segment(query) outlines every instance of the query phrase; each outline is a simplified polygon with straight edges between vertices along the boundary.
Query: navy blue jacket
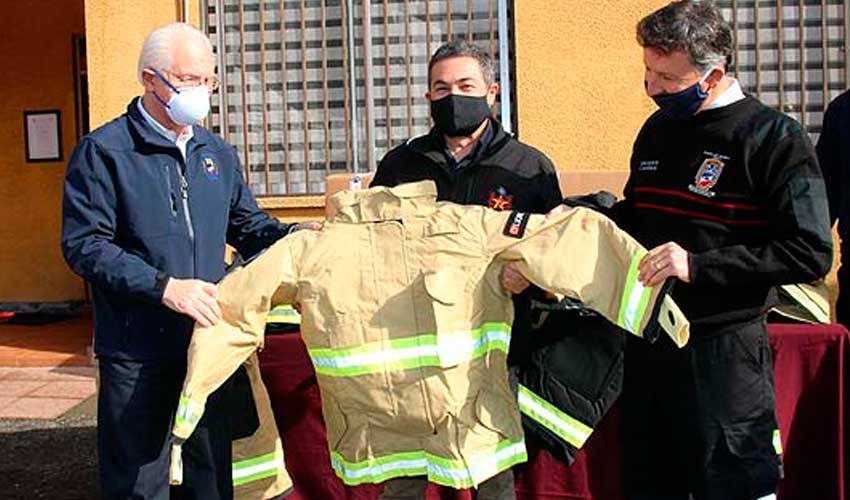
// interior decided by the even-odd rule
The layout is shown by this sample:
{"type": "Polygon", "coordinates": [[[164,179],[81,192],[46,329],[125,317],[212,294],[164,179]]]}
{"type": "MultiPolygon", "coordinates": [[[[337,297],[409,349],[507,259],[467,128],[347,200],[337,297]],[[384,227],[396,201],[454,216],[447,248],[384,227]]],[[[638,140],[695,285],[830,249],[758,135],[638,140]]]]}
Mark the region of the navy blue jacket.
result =
{"type": "Polygon", "coordinates": [[[838,218],[839,224],[838,229],[842,244],[842,260],[846,263],[850,257],[847,253],[847,246],[850,242],[850,89],[835,99],[829,106],[824,117],[822,130],[817,146],[817,152],[818,158],[826,185],[829,202],[830,219],[833,224],[838,218]]]}
{"type": "Polygon", "coordinates": [[[152,129],[140,112],[134,98],[123,115],[84,137],[72,155],[67,171],[64,188],[62,240],[63,255],[72,269],[91,284],[95,327],[95,351],[96,355],[138,360],[185,358],[193,324],[189,317],[170,310],[160,302],[168,278],[194,278],[216,283],[225,273],[225,244],[230,243],[243,257],[250,257],[287,234],[290,227],[262,212],[244,181],[243,172],[235,149],[202,127],[193,127],[194,136],[187,144],[185,163],[176,145],[152,129]]]}

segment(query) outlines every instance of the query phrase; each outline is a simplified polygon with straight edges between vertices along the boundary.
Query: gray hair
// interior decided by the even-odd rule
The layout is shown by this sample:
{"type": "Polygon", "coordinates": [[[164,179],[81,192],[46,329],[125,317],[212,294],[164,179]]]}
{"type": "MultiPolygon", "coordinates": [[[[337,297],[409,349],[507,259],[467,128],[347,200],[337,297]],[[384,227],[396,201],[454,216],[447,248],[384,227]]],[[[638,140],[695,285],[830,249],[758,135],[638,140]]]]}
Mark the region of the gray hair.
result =
{"type": "Polygon", "coordinates": [[[449,41],[449,42],[439,47],[434,53],[429,61],[428,72],[428,81],[430,86],[432,68],[437,62],[447,59],[457,57],[472,57],[478,61],[484,81],[488,86],[495,81],[495,71],[493,61],[487,52],[480,47],[470,42],[463,39],[449,41]]]}
{"type": "Polygon", "coordinates": [[[195,43],[207,47],[212,54],[212,45],[209,39],[202,31],[187,23],[175,22],[157,28],[150,32],[143,44],[138,61],[137,76],[139,82],[143,83],[142,74],[144,69],[148,68],[163,69],[170,69],[172,62],[172,51],[176,44],[195,43]]]}
{"type": "Polygon", "coordinates": [[[730,26],[724,19],[720,10],[713,1],[679,0],[664,7],[643,18],[637,25],[637,41],[643,48],[650,48],[667,55],[675,51],[684,51],[688,56],[691,63],[702,73],[713,67],[726,67],[731,63],[733,37],[730,26]]]}

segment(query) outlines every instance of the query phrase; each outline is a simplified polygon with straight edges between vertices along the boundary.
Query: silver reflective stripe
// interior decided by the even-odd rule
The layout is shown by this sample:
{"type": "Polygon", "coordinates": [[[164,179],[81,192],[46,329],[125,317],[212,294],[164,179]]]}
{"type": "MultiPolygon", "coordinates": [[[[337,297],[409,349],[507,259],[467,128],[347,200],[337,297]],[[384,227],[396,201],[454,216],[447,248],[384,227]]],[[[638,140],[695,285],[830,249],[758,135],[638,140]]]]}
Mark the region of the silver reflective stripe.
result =
{"type": "Polygon", "coordinates": [[[232,476],[233,484],[236,486],[268,477],[275,476],[280,471],[284,470],[284,465],[283,456],[276,452],[272,452],[261,456],[234,462],[232,466],[232,476]]]}
{"type": "Polygon", "coordinates": [[[772,439],[772,443],[775,451],[777,455],[782,455],[783,451],[781,439],[781,434],[779,429],[775,429],[773,433],[772,439]]]}
{"type": "Polygon", "coordinates": [[[639,275],[638,266],[640,262],[646,254],[642,252],[638,254],[632,259],[627,274],[618,316],[617,325],[634,334],[640,336],[642,332],[639,329],[644,315],[648,305],[651,292],[651,288],[644,287],[638,278],[639,275]]]}
{"type": "Polygon", "coordinates": [[[518,397],[520,411],[525,415],[552,432],[576,448],[581,448],[592,433],[593,429],[557,408],[524,386],[519,384],[518,397]]]}
{"type": "Polygon", "coordinates": [[[506,353],[510,343],[510,327],[505,323],[486,323],[472,331],[434,334],[422,334],[393,340],[372,342],[353,347],[308,349],[308,351],[317,373],[329,376],[354,376],[372,373],[379,373],[389,370],[400,370],[417,369],[423,367],[451,367],[484,356],[491,351],[498,350],[506,353]]]}
{"type": "Polygon", "coordinates": [[[331,451],[331,459],[332,465],[337,474],[346,484],[353,485],[365,483],[379,483],[395,477],[416,476],[427,476],[429,481],[443,485],[458,488],[467,488],[475,486],[504,470],[528,459],[524,442],[506,440],[486,452],[470,456],[464,460],[443,458],[424,451],[402,452],[370,459],[355,463],[346,461],[339,453],[331,451]]]}

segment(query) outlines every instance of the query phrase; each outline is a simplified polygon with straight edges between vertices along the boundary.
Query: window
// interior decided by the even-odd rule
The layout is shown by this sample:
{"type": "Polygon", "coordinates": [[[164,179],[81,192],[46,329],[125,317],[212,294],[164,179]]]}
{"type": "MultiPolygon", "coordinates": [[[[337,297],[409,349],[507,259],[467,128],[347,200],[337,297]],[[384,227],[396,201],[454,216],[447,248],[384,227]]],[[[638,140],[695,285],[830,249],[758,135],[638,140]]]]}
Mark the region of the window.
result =
{"type": "Polygon", "coordinates": [[[736,43],[732,72],[738,77],[746,91],[752,93],[766,104],[773,106],[797,119],[811,133],[813,140],[817,140],[824,111],[829,102],[850,85],[850,57],[847,46],[850,0],[778,0],[770,1],[748,0],[726,0],[718,3],[734,30],[736,43]]]}
{"type": "Polygon", "coordinates": [[[429,109],[424,97],[427,87],[427,62],[433,50],[451,38],[465,37],[488,48],[494,59],[503,89],[498,113],[510,124],[511,114],[508,15],[508,0],[209,0],[204,3],[208,31],[216,51],[222,87],[213,100],[211,127],[241,152],[249,184],[256,195],[295,195],[324,193],[324,175],[334,172],[370,172],[385,152],[409,138],[425,133],[429,128],[429,109]]]}

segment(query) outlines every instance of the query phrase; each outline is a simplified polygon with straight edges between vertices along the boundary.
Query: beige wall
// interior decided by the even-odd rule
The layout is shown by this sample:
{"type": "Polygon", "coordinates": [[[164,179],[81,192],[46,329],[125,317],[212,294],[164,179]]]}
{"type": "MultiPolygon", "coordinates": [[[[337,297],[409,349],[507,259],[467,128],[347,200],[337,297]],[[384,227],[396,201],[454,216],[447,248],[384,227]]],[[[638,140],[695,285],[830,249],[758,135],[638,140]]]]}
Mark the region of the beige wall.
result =
{"type": "MultiPolygon", "coordinates": [[[[539,148],[552,158],[559,169],[570,171],[626,171],[633,140],[646,117],[653,111],[655,105],[643,93],[643,70],[641,49],[635,41],[635,25],[641,18],[667,2],[663,0],[522,0],[516,2],[515,20],[518,122],[518,131],[520,139],[539,148]]],[[[621,175],[611,175],[611,182],[620,182],[621,175]]]]}
{"type": "Polygon", "coordinates": [[[83,296],[82,282],[66,268],[60,252],[60,210],[65,163],[75,143],[75,109],[71,35],[84,33],[83,0],[52,0],[48,9],[42,1],[28,0],[4,5],[2,21],[3,35],[0,39],[0,59],[3,63],[2,96],[0,103],[0,121],[3,125],[3,132],[0,136],[0,302],[35,302],[62,301],[83,296]],[[63,162],[25,163],[23,115],[24,110],[60,109],[63,162]]]}

